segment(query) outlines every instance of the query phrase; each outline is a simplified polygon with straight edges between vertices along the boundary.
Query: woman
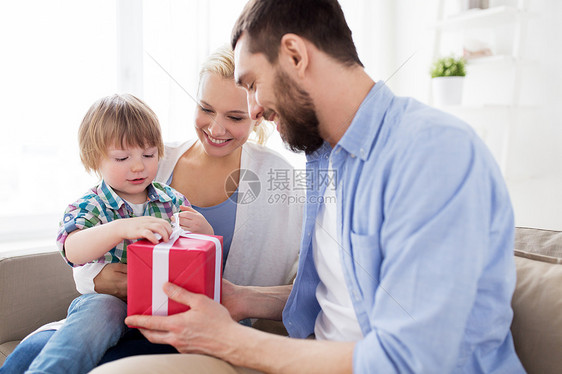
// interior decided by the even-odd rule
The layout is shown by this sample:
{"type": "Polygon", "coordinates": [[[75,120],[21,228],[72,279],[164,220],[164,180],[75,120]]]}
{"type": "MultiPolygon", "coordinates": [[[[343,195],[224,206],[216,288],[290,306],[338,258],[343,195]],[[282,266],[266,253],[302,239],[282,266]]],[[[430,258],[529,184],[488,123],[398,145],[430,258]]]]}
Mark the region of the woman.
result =
{"type": "MultiPolygon", "coordinates": [[[[291,165],[278,154],[258,144],[246,142],[253,132],[259,144],[265,142],[267,132],[261,120],[255,121],[249,117],[245,91],[235,85],[233,55],[229,48],[221,48],[209,57],[201,69],[195,123],[197,139],[166,147],[164,158],[160,162],[156,180],[169,184],[187,197],[195,210],[182,212],[180,216],[185,226],[193,214],[202,214],[213,227],[215,234],[224,236],[224,278],[238,285],[274,286],[289,283],[295,275],[300,241],[303,199],[302,191],[297,190],[291,165]]],[[[126,299],[126,264],[89,264],[73,269],[78,291],[82,293],[107,293],[126,299]]],[[[0,372],[13,373],[24,372],[55,330],[45,330],[30,336],[9,356],[0,372]]],[[[133,354],[164,353],[175,351],[173,347],[156,345],[148,342],[133,331],[107,352],[102,363],[133,354]]]]}
{"type": "MultiPolygon", "coordinates": [[[[201,213],[213,227],[215,235],[223,235],[225,258],[224,278],[238,285],[272,286],[290,283],[295,274],[301,230],[303,199],[303,190],[297,190],[291,165],[278,154],[262,146],[247,141],[253,131],[258,143],[264,143],[267,137],[266,125],[261,119],[254,121],[249,116],[245,91],[235,85],[233,52],[228,48],[221,48],[207,58],[200,72],[195,123],[197,138],[180,144],[171,144],[166,146],[164,158],[160,162],[156,180],[169,184],[188,198],[195,210],[201,213]]],[[[81,293],[94,292],[94,276],[96,290],[119,296],[126,296],[125,289],[121,294],[115,290],[115,278],[119,278],[118,272],[105,269],[108,274],[98,274],[101,269],[96,263],[85,267],[75,268],[75,279],[81,293]]],[[[192,212],[183,212],[180,216],[187,221],[192,212]]]]}

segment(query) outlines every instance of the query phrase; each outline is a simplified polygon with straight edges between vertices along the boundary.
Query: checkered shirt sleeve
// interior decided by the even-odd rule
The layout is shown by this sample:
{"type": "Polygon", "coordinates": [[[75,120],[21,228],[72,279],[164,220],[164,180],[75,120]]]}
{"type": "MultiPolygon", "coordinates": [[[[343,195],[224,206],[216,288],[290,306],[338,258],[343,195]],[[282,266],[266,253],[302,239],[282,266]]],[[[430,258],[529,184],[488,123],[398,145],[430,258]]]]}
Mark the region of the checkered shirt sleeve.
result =
{"type": "MultiPolygon", "coordinates": [[[[74,264],[67,259],[64,247],[64,244],[69,234],[76,230],[89,228],[110,222],[116,219],[125,218],[119,216],[118,212],[112,210],[108,210],[106,206],[96,194],[92,192],[85,195],[75,202],[69,205],[66,209],[62,220],[59,225],[59,230],[57,238],[57,246],[63,257],[70,266],[78,266],[78,264],[74,264]]],[[[119,256],[114,252],[121,252],[123,248],[119,249],[119,245],[113,249],[95,262],[109,263],[116,262],[120,262],[119,256]]]]}
{"type": "MultiPolygon", "coordinates": [[[[111,222],[117,219],[128,218],[134,218],[134,212],[124,204],[119,204],[120,198],[103,183],[101,185],[92,189],[78,200],[68,206],[60,223],[57,239],[57,246],[66,262],[71,266],[81,266],[81,264],[74,264],[67,259],[64,244],[69,234],[78,229],[85,229],[111,222]]],[[[166,185],[154,182],[150,190],[149,199],[144,215],[165,219],[170,222],[173,214],[180,211],[179,206],[184,205],[190,206],[189,202],[181,193],[166,185]]],[[[93,262],[104,263],[127,263],[126,249],[129,244],[136,241],[125,239],[101,257],[93,262]]]]}

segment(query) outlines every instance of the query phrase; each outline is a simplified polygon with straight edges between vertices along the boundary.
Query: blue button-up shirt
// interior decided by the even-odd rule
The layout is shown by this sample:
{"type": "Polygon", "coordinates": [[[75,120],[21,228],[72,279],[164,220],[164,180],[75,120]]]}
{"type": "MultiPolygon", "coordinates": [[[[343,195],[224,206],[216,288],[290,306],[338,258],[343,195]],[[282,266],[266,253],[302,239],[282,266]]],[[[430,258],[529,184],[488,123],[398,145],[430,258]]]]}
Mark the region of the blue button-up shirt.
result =
{"type": "Polygon", "coordinates": [[[515,269],[513,255],[514,220],[509,196],[501,175],[489,151],[468,125],[458,119],[408,98],[397,97],[380,81],[369,92],[344,135],[333,149],[327,143],[308,157],[307,169],[316,179],[308,193],[298,274],[283,315],[285,324],[291,336],[303,338],[313,333],[315,321],[320,309],[315,294],[319,279],[314,263],[311,244],[315,221],[326,185],[321,178],[331,156],[337,179],[338,231],[341,259],[346,282],[363,337],[354,347],[353,372],[364,373],[507,372],[511,373],[524,372],[514,350],[510,329],[512,314],[510,303],[515,284],[515,269]]]}

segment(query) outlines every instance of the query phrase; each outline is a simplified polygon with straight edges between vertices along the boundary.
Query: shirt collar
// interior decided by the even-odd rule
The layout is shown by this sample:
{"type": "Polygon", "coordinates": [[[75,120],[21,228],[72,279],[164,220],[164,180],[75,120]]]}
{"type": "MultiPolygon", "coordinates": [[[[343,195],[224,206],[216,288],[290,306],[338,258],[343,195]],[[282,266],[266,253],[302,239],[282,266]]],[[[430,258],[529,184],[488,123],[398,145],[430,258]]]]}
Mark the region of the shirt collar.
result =
{"type": "Polygon", "coordinates": [[[165,192],[166,188],[171,189],[169,187],[157,182],[153,182],[147,187],[148,191],[147,197],[148,195],[148,201],[151,202],[158,201],[163,203],[167,202],[172,201],[171,193],[169,194],[165,192]]]}
{"type": "MultiPolygon", "coordinates": [[[[96,191],[98,195],[105,204],[115,210],[119,210],[123,204],[127,205],[123,199],[103,180],[102,181],[96,191]]],[[[162,187],[158,183],[155,187],[155,182],[152,182],[147,188],[147,201],[150,202],[158,201],[163,202],[167,202],[172,200],[170,196],[169,196],[164,192],[162,187]]]]}
{"type": "Polygon", "coordinates": [[[367,159],[373,147],[374,142],[382,123],[387,110],[394,96],[393,94],[383,81],[378,81],[371,89],[361,104],[352,121],[349,127],[336,146],[340,146],[349,153],[358,157],[363,160],[367,159]]]}
{"type": "Polygon", "coordinates": [[[112,209],[117,210],[125,203],[123,199],[117,195],[117,194],[103,179],[96,189],[97,194],[104,203],[112,209]]]}
{"type": "Polygon", "coordinates": [[[330,144],[328,142],[324,141],[321,147],[316,150],[310,154],[306,156],[308,162],[315,161],[323,157],[324,155],[329,154],[332,152],[332,148],[330,144]]]}

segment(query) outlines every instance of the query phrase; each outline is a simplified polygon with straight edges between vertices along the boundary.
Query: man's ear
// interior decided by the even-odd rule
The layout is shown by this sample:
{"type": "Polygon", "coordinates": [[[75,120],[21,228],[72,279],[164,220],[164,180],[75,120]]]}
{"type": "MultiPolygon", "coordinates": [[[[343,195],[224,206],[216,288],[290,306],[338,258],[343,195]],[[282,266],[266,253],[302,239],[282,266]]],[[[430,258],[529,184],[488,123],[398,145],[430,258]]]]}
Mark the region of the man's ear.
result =
{"type": "Polygon", "coordinates": [[[289,71],[294,71],[299,78],[304,78],[305,73],[309,63],[309,52],[306,44],[303,38],[295,34],[289,33],[282,36],[279,54],[279,62],[289,71]]]}

